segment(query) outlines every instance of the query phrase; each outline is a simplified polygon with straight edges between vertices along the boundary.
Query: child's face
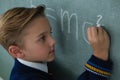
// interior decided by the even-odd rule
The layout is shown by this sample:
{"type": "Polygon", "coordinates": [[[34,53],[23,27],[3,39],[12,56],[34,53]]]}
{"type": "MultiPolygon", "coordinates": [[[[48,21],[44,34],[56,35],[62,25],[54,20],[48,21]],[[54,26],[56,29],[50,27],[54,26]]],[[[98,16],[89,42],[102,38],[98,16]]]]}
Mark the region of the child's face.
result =
{"type": "Polygon", "coordinates": [[[23,44],[24,42],[23,46],[24,46],[21,51],[22,51],[22,52],[24,55],[23,59],[26,60],[36,62],[48,62],[54,60],[55,56],[54,51],[55,40],[52,38],[51,34],[51,30],[50,25],[47,19],[48,18],[42,17],[41,17],[34,19],[29,25],[28,23],[28,27],[25,30],[27,33],[28,34],[23,37],[23,44]]]}

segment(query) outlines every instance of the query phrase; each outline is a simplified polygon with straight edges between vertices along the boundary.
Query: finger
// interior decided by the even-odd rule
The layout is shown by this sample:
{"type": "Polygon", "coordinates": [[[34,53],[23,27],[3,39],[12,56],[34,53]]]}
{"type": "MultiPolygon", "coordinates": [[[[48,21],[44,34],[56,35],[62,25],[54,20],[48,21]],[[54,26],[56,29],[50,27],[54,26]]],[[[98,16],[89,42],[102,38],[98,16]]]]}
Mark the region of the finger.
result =
{"type": "Polygon", "coordinates": [[[96,35],[98,35],[97,28],[98,27],[91,27],[91,31],[92,35],[91,33],[92,36],[91,36],[94,41],[97,41],[98,36],[96,35]]]}
{"type": "Polygon", "coordinates": [[[103,40],[104,40],[104,32],[102,28],[100,26],[98,29],[98,37],[100,41],[103,40]]]}
{"type": "Polygon", "coordinates": [[[91,36],[92,36],[91,32],[91,28],[89,27],[87,30],[88,40],[91,41],[91,36]]]}
{"type": "Polygon", "coordinates": [[[106,31],[104,30],[103,29],[104,35],[105,40],[109,40],[109,37],[106,31]]]}
{"type": "Polygon", "coordinates": [[[100,27],[98,27],[98,36],[103,36],[103,29],[100,27]]]}

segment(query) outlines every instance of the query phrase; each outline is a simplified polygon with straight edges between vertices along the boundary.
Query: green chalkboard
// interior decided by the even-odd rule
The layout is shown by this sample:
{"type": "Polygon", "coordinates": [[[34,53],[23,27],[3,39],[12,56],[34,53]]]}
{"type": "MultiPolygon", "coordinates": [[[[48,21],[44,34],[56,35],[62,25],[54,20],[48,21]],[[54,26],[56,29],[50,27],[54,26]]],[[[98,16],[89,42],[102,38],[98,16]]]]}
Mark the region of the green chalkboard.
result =
{"type": "MultiPolygon", "coordinates": [[[[112,73],[111,80],[119,80],[120,70],[120,44],[120,0],[0,0],[0,14],[4,13],[7,10],[11,8],[20,6],[29,7],[34,7],[40,4],[45,4],[46,6],[46,14],[50,22],[53,29],[53,35],[57,42],[56,47],[56,58],[54,62],[49,64],[50,68],[50,72],[51,70],[57,79],[58,78],[57,80],[75,80],[84,70],[83,66],[93,53],[91,46],[90,46],[86,36],[86,29],[90,26],[94,26],[98,23],[102,25],[107,30],[110,35],[111,41],[110,53],[111,55],[110,56],[114,63],[114,68],[112,73]]],[[[0,74],[4,79],[8,80],[10,71],[13,64],[13,60],[1,46],[0,48],[0,74]],[[4,74],[7,73],[7,75],[4,74]]]]}

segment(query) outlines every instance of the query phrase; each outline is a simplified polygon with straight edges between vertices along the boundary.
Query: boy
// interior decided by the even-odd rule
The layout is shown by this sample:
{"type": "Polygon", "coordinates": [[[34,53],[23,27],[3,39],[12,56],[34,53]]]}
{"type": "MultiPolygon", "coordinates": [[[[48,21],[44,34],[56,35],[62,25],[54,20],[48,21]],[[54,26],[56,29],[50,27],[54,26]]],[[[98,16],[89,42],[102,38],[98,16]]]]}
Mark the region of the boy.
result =
{"type": "MultiPolygon", "coordinates": [[[[8,10],[5,14],[4,13],[0,19],[0,43],[9,53],[15,60],[15,63],[11,73],[10,80],[54,80],[51,75],[48,74],[47,63],[53,61],[55,57],[54,51],[55,41],[52,37],[51,34],[51,28],[49,23],[44,13],[44,8],[43,6],[39,6],[36,8],[27,8],[21,7],[15,8],[8,10]]],[[[92,47],[94,51],[94,53],[85,66],[86,67],[86,71],[81,75],[79,76],[78,80],[108,80],[108,76],[110,75],[111,69],[111,65],[112,65],[108,58],[109,52],[109,38],[106,32],[101,28],[91,27],[92,28],[88,28],[88,38],[92,47]]]]}

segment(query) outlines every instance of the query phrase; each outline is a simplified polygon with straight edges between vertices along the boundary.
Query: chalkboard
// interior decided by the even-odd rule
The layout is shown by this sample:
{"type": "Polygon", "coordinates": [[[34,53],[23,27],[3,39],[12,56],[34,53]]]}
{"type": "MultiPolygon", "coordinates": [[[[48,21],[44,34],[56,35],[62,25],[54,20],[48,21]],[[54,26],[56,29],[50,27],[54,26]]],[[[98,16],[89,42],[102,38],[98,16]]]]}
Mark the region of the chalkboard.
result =
{"type": "MultiPolygon", "coordinates": [[[[114,68],[110,80],[119,80],[120,70],[120,44],[120,26],[120,0],[0,0],[0,14],[4,13],[7,10],[11,8],[20,6],[25,7],[35,7],[40,4],[45,4],[46,6],[46,14],[50,22],[53,29],[53,35],[57,42],[56,47],[56,58],[54,62],[49,64],[50,68],[50,71],[52,71],[54,76],[59,80],[76,80],[76,79],[84,70],[84,65],[93,53],[92,49],[87,39],[86,33],[86,29],[90,26],[94,26],[97,24],[101,24],[106,29],[109,34],[111,39],[110,56],[114,63],[114,68]]],[[[1,46],[0,49],[0,65],[2,65],[0,68],[0,74],[4,79],[8,80],[9,76],[4,74],[5,73],[9,74],[12,66],[13,64],[13,60],[1,46]],[[8,67],[3,67],[6,66],[8,67]]]]}

